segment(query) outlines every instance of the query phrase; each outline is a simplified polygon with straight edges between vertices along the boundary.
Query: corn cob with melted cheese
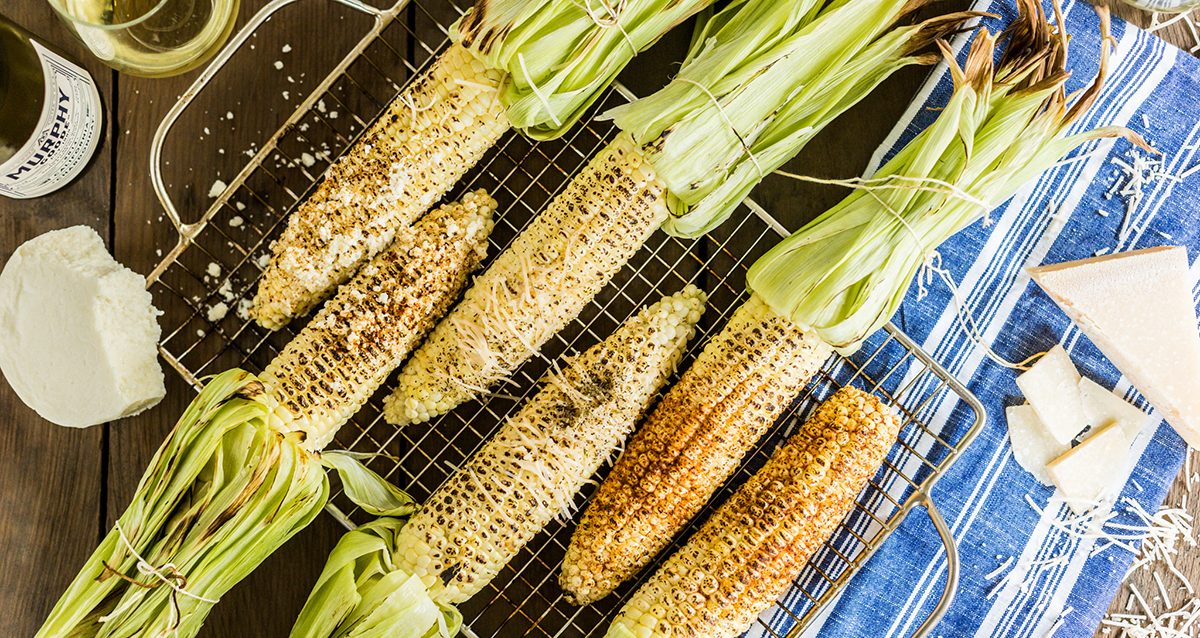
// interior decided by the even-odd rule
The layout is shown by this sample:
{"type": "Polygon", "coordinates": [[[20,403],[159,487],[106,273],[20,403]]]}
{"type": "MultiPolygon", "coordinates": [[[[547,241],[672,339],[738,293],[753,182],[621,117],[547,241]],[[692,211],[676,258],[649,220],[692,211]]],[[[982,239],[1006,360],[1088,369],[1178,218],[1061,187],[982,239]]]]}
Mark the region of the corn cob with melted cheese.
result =
{"type": "Polygon", "coordinates": [[[392,554],[396,568],[421,577],[435,603],[460,603],[482,589],[526,543],[556,516],[569,517],[576,493],[620,445],[679,362],[703,310],[706,296],[693,285],[642,310],[603,342],[564,363],[557,374],[548,375],[545,386],[474,455],[434,493],[398,534],[392,554]]]}
{"type": "Polygon", "coordinates": [[[483,190],[466,194],[461,203],[444,205],[399,233],[391,247],[375,257],[351,282],[343,286],[338,293],[266,369],[260,378],[275,403],[276,427],[285,431],[302,431],[307,448],[320,451],[337,431],[365,402],[442,315],[466,283],[467,277],[485,255],[497,203],[483,190]]]}
{"type": "Polygon", "coordinates": [[[833,351],[819,337],[772,311],[758,296],[754,295],[737,309],[722,332],[708,342],[698,358],[654,410],[589,503],[565,554],[560,580],[568,602],[587,605],[605,596],[651,561],[700,510],[718,488],[734,473],[746,453],[767,431],[833,351]]]}
{"type": "Polygon", "coordinates": [[[276,330],[314,307],[377,253],[388,246],[399,229],[407,227],[458,181],[510,127],[497,94],[504,74],[488,67],[462,46],[453,44],[431,66],[426,73],[410,84],[340,160],[328,169],[316,191],[290,214],[283,235],[273,244],[272,255],[254,299],[253,315],[262,326],[276,330]]]}
{"type": "Polygon", "coordinates": [[[733,638],[750,627],[756,617],[783,594],[808,559],[853,507],[854,499],[881,464],[899,432],[902,421],[874,396],[847,386],[822,403],[798,433],[782,444],[769,461],[728,500],[679,551],[672,555],[624,606],[606,636],[617,638],[733,638]]]}
{"type": "Polygon", "coordinates": [[[666,218],[665,189],[628,135],[621,134],[594,158],[471,286],[464,298],[436,328],[404,367],[396,389],[385,401],[385,416],[390,423],[401,425],[429,420],[480,394],[509,375],[578,314],[666,218]]]}

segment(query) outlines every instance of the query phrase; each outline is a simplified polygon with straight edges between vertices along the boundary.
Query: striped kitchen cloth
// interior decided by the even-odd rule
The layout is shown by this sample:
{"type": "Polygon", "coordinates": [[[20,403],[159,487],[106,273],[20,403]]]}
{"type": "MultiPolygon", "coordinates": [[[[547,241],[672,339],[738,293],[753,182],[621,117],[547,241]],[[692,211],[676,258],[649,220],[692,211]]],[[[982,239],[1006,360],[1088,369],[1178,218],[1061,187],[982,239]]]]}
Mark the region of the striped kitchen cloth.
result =
{"type": "MultiPolygon", "coordinates": [[[[1131,447],[1136,464],[1117,504],[1115,523],[1142,525],[1135,508],[1155,512],[1184,461],[1186,446],[1180,437],[1152,411],[1135,389],[1027,276],[1027,267],[1158,245],[1185,245],[1192,260],[1200,249],[1200,170],[1187,172],[1200,163],[1200,61],[1123,21],[1114,20],[1113,35],[1117,42],[1104,93],[1072,132],[1113,124],[1129,126],[1162,152],[1162,176],[1145,185],[1124,234],[1119,230],[1130,202],[1116,192],[1128,179],[1117,161],[1132,165],[1135,154],[1150,156],[1122,139],[1090,142],[1025,188],[989,216],[952,237],[938,249],[983,337],[1003,358],[1014,362],[1062,343],[1083,373],[1149,412],[1147,425],[1131,447]]],[[[1107,540],[1067,534],[1054,524],[1071,516],[1069,509],[1015,463],[1008,440],[1003,409],[1022,402],[1013,371],[995,363],[963,332],[950,291],[939,281],[919,300],[915,283],[894,322],[981,399],[989,420],[976,441],[934,488],[933,497],[958,542],[962,568],[957,598],[931,636],[1023,636],[1066,638],[1092,636],[1135,556],[1107,540]]],[[[915,510],[804,635],[845,637],[910,636],[931,612],[945,587],[947,556],[928,517],[915,510]]],[[[932,122],[951,94],[952,82],[945,63],[933,72],[869,167],[867,175],[932,122]]],[[[1070,37],[1068,90],[1083,88],[1095,77],[1099,58],[1099,19],[1091,4],[1074,0],[1063,5],[1070,37]]],[[[950,428],[970,426],[953,422],[971,418],[957,400],[925,407],[925,417],[950,428]]],[[[973,8],[1001,16],[981,23],[995,33],[1017,16],[1013,0],[978,1],[973,8]]],[[[1177,607],[1186,594],[1177,578],[1162,573],[1177,607]]],[[[788,626],[785,612],[766,611],[763,624],[776,628],[788,626]]],[[[972,34],[963,34],[952,45],[962,63],[972,34]]],[[[782,602],[794,608],[806,603],[796,591],[782,602]]]]}

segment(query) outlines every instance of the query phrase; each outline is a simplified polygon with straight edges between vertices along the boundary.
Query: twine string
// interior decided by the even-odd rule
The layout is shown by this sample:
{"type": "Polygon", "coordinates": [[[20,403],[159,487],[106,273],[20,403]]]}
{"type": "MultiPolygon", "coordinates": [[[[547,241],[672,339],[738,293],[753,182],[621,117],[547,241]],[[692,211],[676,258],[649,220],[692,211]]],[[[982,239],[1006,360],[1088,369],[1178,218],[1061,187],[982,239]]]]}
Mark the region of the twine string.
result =
{"type": "Polygon", "coordinates": [[[969,312],[948,269],[943,267],[940,253],[936,250],[930,250],[926,247],[910,224],[896,211],[879,197],[873,189],[865,189],[872,198],[897,219],[910,235],[923,256],[921,269],[917,274],[918,290],[918,302],[928,295],[928,285],[932,284],[934,273],[946,284],[951,293],[955,305],[956,315],[968,338],[982,348],[986,356],[1001,366],[1016,370],[1028,370],[1034,362],[1042,357],[1047,352],[1039,352],[1018,363],[1011,362],[996,353],[983,337],[973,317],[969,312]]]}
{"type": "Polygon", "coordinates": [[[627,6],[628,0],[619,0],[615,8],[609,0],[598,0],[600,7],[608,15],[601,17],[591,4],[591,0],[586,0],[581,4],[575,0],[572,0],[572,4],[579,8],[599,27],[603,29],[617,28],[632,51],[633,56],[637,57],[638,51],[627,31],[623,27],[620,23],[620,18],[627,6]]]}
{"type": "Polygon", "coordinates": [[[756,168],[760,180],[764,177],[764,173],[760,164],[743,137],[737,130],[717,98],[713,95],[709,89],[698,83],[687,78],[677,77],[676,80],[681,81],[696,86],[707,95],[716,107],[719,113],[731,130],[756,168]]]}

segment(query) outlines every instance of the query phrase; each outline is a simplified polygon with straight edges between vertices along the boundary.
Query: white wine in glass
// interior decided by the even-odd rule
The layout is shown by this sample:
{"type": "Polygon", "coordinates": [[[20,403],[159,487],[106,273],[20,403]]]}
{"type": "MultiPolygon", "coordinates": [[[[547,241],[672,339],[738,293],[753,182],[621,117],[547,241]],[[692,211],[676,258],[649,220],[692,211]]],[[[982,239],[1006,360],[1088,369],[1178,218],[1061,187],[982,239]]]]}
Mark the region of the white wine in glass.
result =
{"type": "Polygon", "coordinates": [[[236,22],[239,0],[47,0],[94,55],[118,71],[145,77],[161,77],[179,74],[195,68],[210,58],[226,41],[236,22]]]}

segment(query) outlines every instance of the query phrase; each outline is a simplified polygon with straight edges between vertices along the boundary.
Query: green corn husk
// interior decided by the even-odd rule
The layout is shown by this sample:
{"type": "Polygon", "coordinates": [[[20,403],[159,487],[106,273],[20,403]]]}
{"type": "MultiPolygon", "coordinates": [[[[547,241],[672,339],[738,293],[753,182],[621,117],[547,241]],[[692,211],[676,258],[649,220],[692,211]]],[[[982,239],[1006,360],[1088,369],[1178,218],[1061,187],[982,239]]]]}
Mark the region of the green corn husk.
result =
{"type": "Polygon", "coordinates": [[[565,133],[599,97],[634,55],[653,44],[668,31],[715,0],[480,0],[451,33],[486,64],[509,74],[500,97],[512,126],[537,140],[553,139],[565,133]],[[583,9],[590,6],[599,23],[583,9]],[[600,25],[614,20],[621,27],[600,25]]]}
{"type": "Polygon", "coordinates": [[[670,234],[689,237],[701,235],[724,221],[760,179],[796,155],[812,137],[896,70],[912,64],[931,64],[938,56],[914,54],[977,13],[966,12],[941,16],[916,25],[897,27],[898,22],[925,4],[925,0],[837,0],[827,5],[815,0],[794,2],[751,2],[727,8],[702,25],[679,75],[665,88],[648,97],[606,113],[623,130],[631,133],[669,190],[670,217],[663,227],[670,234]]]}
{"type": "Polygon", "coordinates": [[[397,569],[391,558],[395,535],[406,522],[401,519],[386,517],[375,520],[348,533],[338,542],[290,634],[291,638],[429,638],[440,633],[449,636],[456,635],[463,622],[461,614],[453,606],[440,606],[433,602],[419,578],[397,569]]]}
{"type": "Polygon", "coordinates": [[[964,69],[959,69],[945,43],[940,43],[951,66],[955,88],[949,103],[936,120],[875,174],[870,183],[892,187],[875,190],[858,190],[768,252],[749,269],[747,285],[777,312],[816,331],[825,341],[846,353],[884,324],[898,308],[913,277],[943,241],[980,218],[1081,143],[1103,137],[1122,136],[1146,146],[1136,134],[1121,127],[1106,127],[1068,136],[1067,128],[1090,107],[1100,93],[1107,69],[1108,12],[1099,6],[1104,37],[1102,61],[1096,80],[1068,107],[1072,97],[1065,94],[1066,37],[1060,14],[1057,33],[1053,33],[1037,0],[1021,0],[1021,15],[1006,32],[1009,41],[999,65],[992,67],[998,38],[984,31],[974,39],[964,69]]]}
{"type": "MultiPolygon", "coordinates": [[[[194,637],[216,601],[319,513],[329,496],[329,484],[321,458],[303,449],[297,435],[283,435],[268,426],[269,410],[261,384],[254,375],[236,368],[214,377],[187,410],[153,458],[129,506],[55,606],[37,638],[118,638],[170,636],[180,638],[194,637]],[[130,547],[153,568],[161,568],[181,592],[142,570],[130,547]]],[[[357,463],[341,463],[344,483],[360,486],[359,492],[383,489],[363,487],[376,475],[357,463]]],[[[392,514],[405,515],[416,509],[412,500],[388,491],[392,514]]]]}

